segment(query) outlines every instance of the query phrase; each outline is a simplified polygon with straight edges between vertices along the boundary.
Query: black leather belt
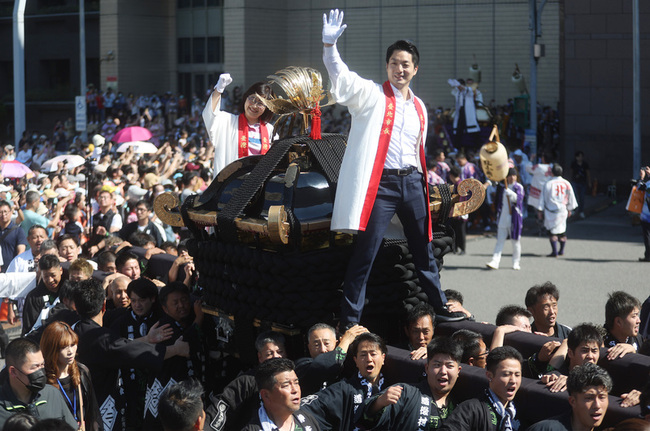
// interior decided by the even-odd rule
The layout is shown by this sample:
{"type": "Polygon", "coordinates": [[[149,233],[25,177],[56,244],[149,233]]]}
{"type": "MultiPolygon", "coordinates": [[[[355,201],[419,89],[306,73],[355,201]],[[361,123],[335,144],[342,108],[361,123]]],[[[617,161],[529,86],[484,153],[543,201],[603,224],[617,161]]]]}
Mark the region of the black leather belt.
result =
{"type": "Polygon", "coordinates": [[[414,166],[410,166],[406,168],[396,169],[384,169],[382,175],[386,175],[407,176],[416,171],[418,169],[414,166]]]}

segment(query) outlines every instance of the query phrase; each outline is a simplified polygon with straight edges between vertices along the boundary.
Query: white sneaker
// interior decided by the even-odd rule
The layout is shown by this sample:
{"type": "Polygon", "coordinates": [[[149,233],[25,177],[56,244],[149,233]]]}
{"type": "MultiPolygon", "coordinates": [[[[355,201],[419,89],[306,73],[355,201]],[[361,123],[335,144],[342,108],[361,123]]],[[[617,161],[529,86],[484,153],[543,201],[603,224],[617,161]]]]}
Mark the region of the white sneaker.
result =
{"type": "Polygon", "coordinates": [[[491,269],[497,270],[498,268],[498,263],[494,262],[495,261],[491,261],[487,263],[486,262],[486,267],[490,268],[491,269]]]}
{"type": "Polygon", "coordinates": [[[513,266],[513,270],[521,270],[521,267],[519,263],[514,263],[513,266]]]}

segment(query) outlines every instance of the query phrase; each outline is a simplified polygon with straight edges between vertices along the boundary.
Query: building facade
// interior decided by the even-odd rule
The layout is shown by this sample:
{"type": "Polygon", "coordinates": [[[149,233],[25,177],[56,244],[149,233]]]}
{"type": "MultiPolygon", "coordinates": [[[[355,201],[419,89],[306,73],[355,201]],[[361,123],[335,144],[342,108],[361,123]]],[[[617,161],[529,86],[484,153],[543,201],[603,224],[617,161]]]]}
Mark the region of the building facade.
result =
{"type": "MultiPolygon", "coordinates": [[[[632,1],[566,0],[563,13],[562,63],[560,85],[561,90],[563,134],[566,164],[570,163],[575,151],[582,150],[591,166],[592,176],[597,178],[602,186],[613,185],[629,191],[629,179],[638,177],[639,173],[633,171],[633,133],[632,1]]],[[[645,78],[650,70],[650,10],[650,2],[640,0],[639,4],[641,80],[641,167],[650,164],[650,84],[645,78]]]]}
{"type": "MultiPolygon", "coordinates": [[[[481,70],[480,88],[486,103],[504,104],[519,94],[510,79],[517,64],[530,86],[530,47],[529,0],[90,0],[86,0],[87,81],[104,90],[110,86],[128,94],[173,92],[203,98],[222,72],[230,72],[236,85],[248,86],[289,65],[316,67],[327,77],[322,61],[322,14],[332,8],[343,8],[348,28],[338,43],[344,61],[360,75],[379,82],[385,80],[385,48],[397,39],[412,39],[420,49],[421,61],[412,87],[430,107],[453,107],[448,78],[468,78],[470,66],[477,63],[481,70]]],[[[541,36],[537,42],[545,46],[545,55],[538,60],[538,103],[559,110],[562,147],[561,161],[568,163],[577,149],[585,151],[594,171],[598,169],[607,178],[622,180],[631,173],[626,160],[612,164],[608,157],[598,160],[612,142],[620,149],[631,144],[632,127],[631,100],[631,2],[620,0],[546,0],[541,18],[541,36]]],[[[28,0],[26,15],[26,72],[28,115],[28,129],[51,127],[53,116],[72,115],[72,99],[79,90],[78,15],[77,0],[28,0]]],[[[11,50],[0,50],[0,121],[5,131],[11,119],[12,80],[13,74],[11,50]]],[[[11,12],[14,0],[0,0],[0,39],[7,48],[11,46],[11,12]]],[[[648,70],[650,33],[641,25],[642,70],[648,70]]],[[[650,3],[641,1],[641,24],[650,20],[650,3]]],[[[650,133],[648,109],[642,119],[644,142],[650,133]]],[[[648,84],[642,81],[644,100],[648,100],[648,84]]]]}

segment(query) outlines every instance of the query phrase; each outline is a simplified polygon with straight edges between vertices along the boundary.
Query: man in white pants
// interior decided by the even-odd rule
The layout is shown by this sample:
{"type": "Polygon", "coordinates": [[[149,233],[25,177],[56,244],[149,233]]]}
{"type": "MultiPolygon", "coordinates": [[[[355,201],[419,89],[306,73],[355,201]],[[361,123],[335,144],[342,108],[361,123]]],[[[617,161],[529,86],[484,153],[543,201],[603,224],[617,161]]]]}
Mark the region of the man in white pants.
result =
{"type": "Polygon", "coordinates": [[[544,226],[549,232],[552,251],[547,257],[557,257],[563,255],[567,239],[566,234],[566,222],[571,213],[577,206],[577,201],[570,182],[562,177],[563,169],[559,164],[555,164],[552,168],[552,172],[553,178],[546,183],[543,188],[538,207],[541,215],[542,210],[544,217],[544,226]],[[560,244],[559,252],[557,246],[558,240],[560,244]]]}
{"type": "Polygon", "coordinates": [[[497,240],[492,259],[486,266],[491,269],[498,269],[504,244],[508,236],[512,239],[513,251],[513,270],[520,270],[521,246],[520,240],[523,223],[523,204],[525,193],[523,186],[517,182],[517,170],[511,167],[505,180],[507,187],[500,183],[497,186],[496,198],[498,227],[497,234],[497,240]]]}

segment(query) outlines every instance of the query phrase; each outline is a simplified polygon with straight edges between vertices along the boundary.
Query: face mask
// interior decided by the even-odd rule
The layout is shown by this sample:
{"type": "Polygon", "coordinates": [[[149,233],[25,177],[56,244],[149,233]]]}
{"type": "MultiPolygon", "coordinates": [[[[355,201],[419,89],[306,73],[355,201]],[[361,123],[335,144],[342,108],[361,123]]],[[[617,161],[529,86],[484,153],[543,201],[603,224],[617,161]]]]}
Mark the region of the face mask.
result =
{"type": "Polygon", "coordinates": [[[41,368],[36,371],[30,374],[25,374],[20,371],[20,372],[28,377],[29,384],[25,385],[27,389],[28,389],[33,393],[37,393],[41,391],[45,387],[47,380],[46,374],[44,368],[41,368]]]}

